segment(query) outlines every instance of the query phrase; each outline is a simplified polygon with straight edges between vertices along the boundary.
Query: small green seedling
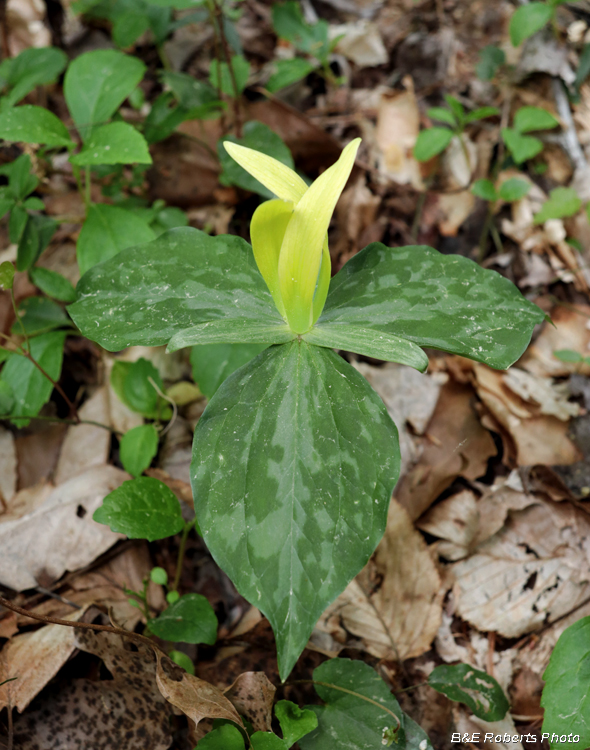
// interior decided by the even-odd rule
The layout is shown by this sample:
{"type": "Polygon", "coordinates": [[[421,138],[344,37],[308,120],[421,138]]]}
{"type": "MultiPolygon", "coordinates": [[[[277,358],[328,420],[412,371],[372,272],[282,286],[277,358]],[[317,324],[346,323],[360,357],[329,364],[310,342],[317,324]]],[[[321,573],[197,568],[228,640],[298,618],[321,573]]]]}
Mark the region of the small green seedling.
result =
{"type": "Polygon", "coordinates": [[[554,357],[564,363],[584,365],[590,365],[590,356],[584,356],[575,350],[564,349],[552,352],[554,357]]]}
{"type": "Polygon", "coordinates": [[[444,151],[449,145],[453,137],[461,137],[467,125],[489,117],[497,116],[499,113],[496,107],[485,107],[466,113],[462,104],[454,97],[446,94],[445,99],[449,108],[439,107],[430,108],[427,113],[430,118],[444,123],[450,127],[431,127],[420,132],[413,151],[414,157],[421,162],[428,161],[444,151]]]}
{"type": "MultiPolygon", "coordinates": [[[[343,349],[425,370],[429,362],[421,346],[442,349],[504,369],[520,358],[544,312],[524,298],[511,282],[461,256],[445,256],[428,247],[388,248],[376,242],[354,256],[332,280],[327,233],[332,214],[353,167],[359,139],[345,147],[339,160],[309,186],[288,165],[233,142],[224,143],[229,154],[277,198],[262,203],[253,214],[250,230],[252,247],[240,238],[227,235],[212,237],[189,227],[173,229],[148,244],[129,249],[90,269],[77,284],[78,300],[67,309],[82,332],[112,352],[133,345],[168,345],[168,351],[209,344],[259,344],[268,347],[232,374],[216,391],[196,426],[191,477],[197,519],[208,549],[242,594],[267,616],[276,634],[280,675],[286,680],[321,613],[364,566],[384,533],[391,494],[400,472],[398,433],[383,403],[364,378],[332,350],[343,349]]],[[[133,490],[135,501],[124,496],[128,485],[158,481],[142,476],[110,493],[94,518],[125,534],[131,512],[134,525],[147,523],[145,491],[133,490]]],[[[158,485],[158,530],[159,539],[169,511],[165,493],[158,485]]],[[[182,518],[174,516],[168,535],[181,529],[182,518]]]]}
{"type": "Polygon", "coordinates": [[[492,180],[484,179],[478,180],[474,182],[471,188],[472,193],[483,200],[491,202],[502,201],[507,203],[511,203],[520,200],[527,195],[530,190],[531,186],[528,181],[516,177],[505,180],[497,190],[492,180]]]}
{"type": "Polygon", "coordinates": [[[559,126],[559,122],[553,115],[543,108],[531,106],[523,106],[515,114],[512,128],[502,128],[502,137],[515,163],[519,165],[539,154],[543,149],[543,142],[538,138],[528,134],[532,132],[552,129],[559,126]]]}
{"type": "Polygon", "coordinates": [[[320,71],[329,82],[337,82],[330,68],[330,56],[341,37],[329,40],[329,24],[322,18],[312,25],[304,20],[300,4],[294,0],[287,0],[287,2],[272,4],[272,18],[275,31],[280,38],[290,42],[298,52],[305,54],[306,58],[298,57],[281,60],[275,63],[275,71],[269,80],[266,87],[270,92],[275,92],[304,78],[314,70],[320,71]]]}
{"type": "Polygon", "coordinates": [[[540,2],[536,1],[524,4],[517,8],[510,21],[509,30],[510,38],[513,46],[517,47],[533,35],[541,30],[550,22],[555,23],[557,7],[567,1],[565,0],[548,0],[545,2],[540,2]]]}

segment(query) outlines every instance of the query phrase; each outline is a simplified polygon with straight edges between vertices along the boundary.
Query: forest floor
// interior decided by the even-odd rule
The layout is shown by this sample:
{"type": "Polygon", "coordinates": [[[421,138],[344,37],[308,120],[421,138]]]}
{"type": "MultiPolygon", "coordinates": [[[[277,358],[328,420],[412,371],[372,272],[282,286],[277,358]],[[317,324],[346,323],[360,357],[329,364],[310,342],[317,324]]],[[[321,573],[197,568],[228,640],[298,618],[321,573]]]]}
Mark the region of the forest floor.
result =
{"type": "MultiPolygon", "coordinates": [[[[272,61],[292,56],[293,48],[274,34],[269,2],[245,0],[235,25],[251,68],[247,89],[222,119],[184,121],[173,135],[151,147],[153,166],[129,193],[183,209],[191,226],[216,234],[231,233],[248,239],[248,224],[259,197],[236,186],[221,184],[216,141],[237,124],[257,120],[271,127],[291,150],[298,169],[313,178],[336,160],[343,144],[360,135],[363,140],[352,176],[336,210],[329,237],[334,272],[371,241],[391,246],[423,244],[471,258],[509,278],[552,318],[537,328],[526,354],[506,372],[432,350],[427,373],[343,353],[378,391],[400,431],[402,468],[385,537],[366,568],[323,615],[289,681],[305,680],[326,657],[362,658],[379,672],[409,715],[427,731],[436,750],[450,749],[452,732],[488,731],[489,725],[423,683],[435,665],[463,661],[494,675],[510,699],[510,713],[492,731],[536,735],[526,749],[549,747],[541,741],[543,674],[556,641],[567,626],[590,613],[590,365],[556,359],[555,350],[590,355],[590,226],[585,209],[537,224],[533,218],[554,188],[574,186],[584,206],[590,196],[590,86],[580,81],[577,96],[569,97],[590,31],[590,5],[576,2],[559,8],[556,36],[550,28],[517,49],[510,44],[508,28],[514,5],[504,0],[308,0],[302,4],[307,19],[326,18],[334,36],[343,35],[331,58],[332,82],[317,72],[273,95],[264,90],[272,61]],[[440,156],[420,164],[411,154],[419,131],[434,125],[427,108],[445,106],[444,95],[452,95],[468,111],[493,105],[500,115],[475,122],[440,156]],[[521,106],[541,107],[556,117],[561,127],[541,133],[542,152],[518,166],[507,159],[501,132],[521,106]],[[497,184],[516,175],[531,185],[528,194],[518,201],[485,202],[469,189],[476,179],[490,179],[497,184]],[[482,49],[491,44],[505,51],[505,64],[490,81],[477,76],[482,49]]],[[[141,629],[142,611],[129,603],[128,589],[139,591],[154,565],[175,577],[180,537],[149,543],[124,539],[97,524],[80,526],[122,471],[116,435],[98,426],[60,423],[68,412],[56,391],[37,419],[21,430],[5,420],[0,425],[0,584],[13,603],[40,616],[79,619],[95,606],[129,629],[141,629]],[[61,487],[59,502],[44,502],[61,487]]],[[[207,403],[194,382],[187,350],[166,356],[163,348],[134,347],[113,356],[79,335],[67,337],[60,384],[84,417],[123,433],[144,420],[117,399],[108,377],[114,360],[148,359],[158,368],[167,392],[176,394],[178,409],[148,474],[161,479],[177,494],[189,519],[193,502],[189,480],[192,432],[207,403]]],[[[21,750],[46,747],[74,707],[75,685],[106,677],[97,655],[87,653],[69,630],[0,609],[0,682],[17,672],[22,679],[0,686],[0,705],[14,714],[9,733],[24,732],[21,750]]],[[[274,639],[268,622],[240,596],[211,558],[200,536],[189,534],[179,573],[179,591],[206,596],[221,624],[215,646],[183,646],[200,677],[225,690],[244,672],[262,672],[279,687],[274,639]]],[[[42,3],[8,2],[7,42],[13,55],[30,46],[60,45],[71,56],[112,45],[109,23],[78,16],[63,2],[64,18],[46,22],[42,3]]],[[[40,192],[49,216],[65,217],[39,264],[77,282],[76,243],[84,207],[71,172],[65,168],[44,176],[40,192]]],[[[171,67],[204,79],[215,51],[214,33],[206,22],[179,28],[163,47],[171,67]]],[[[149,67],[143,85],[147,107],[163,89],[155,71],[161,64],[155,47],[146,34],[129,50],[149,67]]],[[[30,94],[59,114],[65,111],[61,83],[30,94]]],[[[281,685],[279,694],[302,705],[317,702],[310,685],[281,685]]],[[[9,294],[0,292],[0,330],[8,333],[15,319],[9,294]]],[[[173,749],[193,748],[185,718],[177,715],[173,749]]],[[[24,272],[15,278],[16,303],[39,292],[24,272]]],[[[5,221],[0,224],[0,262],[16,258],[5,221]]],[[[166,607],[162,587],[149,583],[148,604],[154,614],[166,607]]],[[[0,713],[0,746],[8,747],[8,725],[6,711],[0,713]]],[[[0,161],[10,162],[21,150],[6,144],[0,148],[0,161]]],[[[93,184],[93,199],[103,202],[106,179],[93,184]]],[[[108,739],[74,747],[111,748],[108,739]]],[[[126,104],[122,111],[130,119],[138,113],[126,104]]]]}

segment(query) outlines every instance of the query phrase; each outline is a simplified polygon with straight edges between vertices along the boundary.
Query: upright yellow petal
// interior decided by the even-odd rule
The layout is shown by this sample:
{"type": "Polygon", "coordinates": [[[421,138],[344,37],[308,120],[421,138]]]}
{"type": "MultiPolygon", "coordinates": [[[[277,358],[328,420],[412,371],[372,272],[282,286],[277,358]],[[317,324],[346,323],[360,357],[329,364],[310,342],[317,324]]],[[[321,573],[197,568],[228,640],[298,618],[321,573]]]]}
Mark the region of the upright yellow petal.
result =
{"type": "Polygon", "coordinates": [[[259,270],[267,285],[277,308],[282,316],[285,317],[285,308],[281,296],[278,277],[278,263],[282,243],[287,226],[293,214],[294,203],[281,200],[271,200],[261,204],[253,214],[250,227],[250,233],[254,256],[259,270]]]}
{"type": "Polygon", "coordinates": [[[324,172],[307,190],[296,206],[285,233],[279,260],[279,281],[282,299],[290,327],[295,333],[306,333],[314,323],[313,301],[322,257],[322,248],[333,211],[350,175],[361,139],[354,139],[343,151],[338,161],[324,172]]]}
{"type": "Polygon", "coordinates": [[[235,161],[279,198],[285,201],[290,201],[296,204],[303,196],[308,187],[302,178],[294,171],[274,158],[260,152],[225,140],[223,144],[226,150],[235,161]]]}

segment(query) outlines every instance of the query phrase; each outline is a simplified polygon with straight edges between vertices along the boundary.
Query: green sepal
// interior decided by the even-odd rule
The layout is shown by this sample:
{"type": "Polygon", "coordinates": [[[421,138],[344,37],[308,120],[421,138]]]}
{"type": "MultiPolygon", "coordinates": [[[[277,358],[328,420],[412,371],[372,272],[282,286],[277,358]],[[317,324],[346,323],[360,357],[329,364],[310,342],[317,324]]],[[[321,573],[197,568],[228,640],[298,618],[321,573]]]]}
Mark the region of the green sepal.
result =
{"type": "Polygon", "coordinates": [[[355,352],[362,355],[410,366],[422,372],[426,370],[429,362],[426,354],[413,342],[397,336],[351,325],[334,323],[321,325],[316,325],[307,333],[302,335],[303,339],[316,346],[332,348],[355,352]]]}
{"type": "Polygon", "coordinates": [[[322,612],[365,565],[384,532],[391,493],[399,474],[399,449],[397,431],[382,402],[361,375],[332,351],[297,340],[267,349],[227,379],[211,400],[195,429],[191,475],[197,519],[210,552],[241,593],[267,616],[276,634],[280,675],[286,679],[322,612]]]}
{"type": "Polygon", "coordinates": [[[236,319],[213,321],[185,329],[174,335],[168,344],[167,351],[172,352],[185,347],[197,345],[229,343],[260,344],[278,344],[285,343],[297,337],[284,321],[270,325],[266,322],[251,321],[236,319]]]}
{"type": "Polygon", "coordinates": [[[110,351],[118,351],[128,346],[141,344],[153,346],[165,344],[177,333],[191,327],[215,320],[248,320],[273,326],[284,323],[275,307],[270,294],[256,266],[250,246],[240,238],[228,235],[212,237],[189,226],[167,231],[151,243],[125,250],[115,257],[96,266],[83,276],[77,286],[78,301],[67,308],[75,323],[84,334],[110,351]]]}
{"type": "Polygon", "coordinates": [[[544,311],[524,298],[513,284],[496,272],[481,267],[469,259],[456,255],[446,256],[426,246],[389,248],[380,243],[373,243],[352,258],[332,280],[326,306],[317,324],[348,324],[406,338],[419,346],[439,349],[485,363],[496,369],[506,369],[520,357],[529,343],[534,326],[544,320],[544,311]]]}

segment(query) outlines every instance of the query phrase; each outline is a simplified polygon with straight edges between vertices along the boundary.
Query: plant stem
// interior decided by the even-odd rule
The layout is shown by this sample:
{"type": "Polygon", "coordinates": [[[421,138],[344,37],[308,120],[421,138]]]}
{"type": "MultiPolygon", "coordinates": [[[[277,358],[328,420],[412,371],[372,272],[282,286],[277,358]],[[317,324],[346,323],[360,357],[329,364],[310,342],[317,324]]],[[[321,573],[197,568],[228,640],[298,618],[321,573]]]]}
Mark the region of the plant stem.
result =
{"type": "Polygon", "coordinates": [[[122,434],[114,428],[99,422],[91,420],[79,419],[66,419],[55,417],[40,415],[22,415],[12,416],[0,416],[0,421],[6,421],[14,419],[22,419],[37,420],[70,425],[86,424],[102,428],[109,431],[118,436],[122,434]]]}
{"type": "Polygon", "coordinates": [[[177,591],[179,586],[186,547],[188,536],[190,531],[194,525],[194,521],[186,522],[183,530],[180,543],[174,581],[170,591],[177,591]]]}
{"type": "MultiPolygon", "coordinates": [[[[18,321],[26,344],[27,352],[30,350],[30,346],[28,336],[24,325],[21,317],[18,313],[16,302],[13,289],[11,287],[10,292],[11,301],[16,320],[18,321]]],[[[5,337],[9,340],[11,338],[5,337]]]]}
{"type": "Polygon", "coordinates": [[[233,102],[236,136],[241,139],[242,133],[242,120],[240,102],[240,94],[238,87],[234,69],[231,63],[232,58],[223,23],[223,14],[222,10],[218,4],[217,0],[211,0],[214,10],[216,23],[224,54],[228,67],[228,71],[234,92],[233,102]]]}

